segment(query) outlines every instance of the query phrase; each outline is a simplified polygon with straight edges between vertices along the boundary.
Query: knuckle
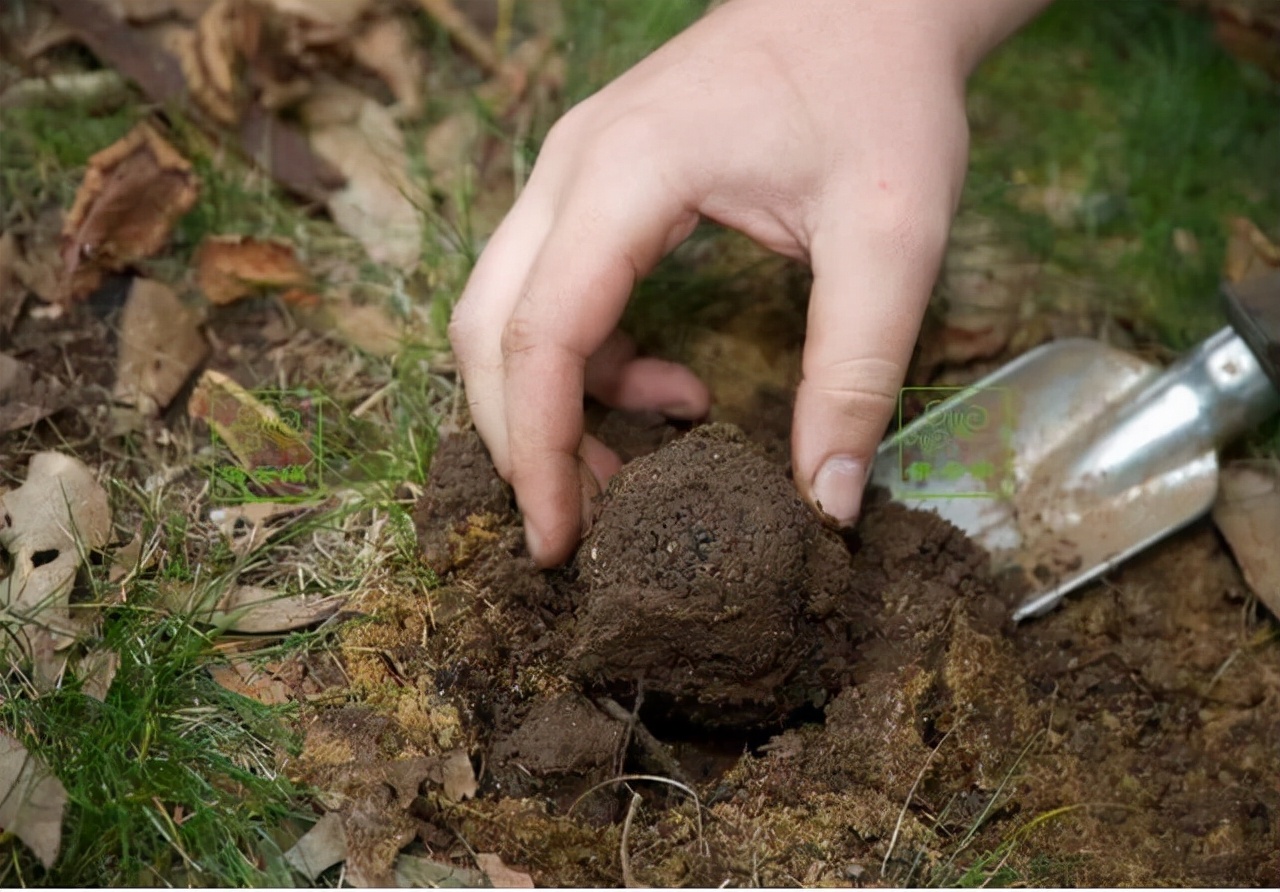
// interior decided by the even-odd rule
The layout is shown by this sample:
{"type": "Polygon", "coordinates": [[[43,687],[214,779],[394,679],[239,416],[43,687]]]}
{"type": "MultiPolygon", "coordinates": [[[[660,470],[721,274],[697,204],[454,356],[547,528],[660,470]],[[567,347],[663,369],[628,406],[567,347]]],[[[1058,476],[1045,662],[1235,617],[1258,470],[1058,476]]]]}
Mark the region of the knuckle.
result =
{"type": "Polygon", "coordinates": [[[538,345],[542,339],[538,326],[526,316],[517,314],[508,321],[503,330],[501,341],[501,351],[504,359],[527,352],[538,345]]]}
{"type": "Polygon", "coordinates": [[[866,207],[863,218],[868,236],[880,250],[900,258],[932,260],[941,255],[947,242],[951,220],[950,204],[938,200],[934,194],[876,199],[866,207]]]}
{"type": "Polygon", "coordinates": [[[580,102],[561,115],[552,125],[545,136],[541,146],[540,155],[557,156],[575,151],[585,137],[595,129],[592,118],[595,118],[593,97],[580,102]]]}
{"type": "Polygon", "coordinates": [[[902,374],[897,364],[885,359],[873,357],[857,357],[826,364],[816,369],[806,369],[802,385],[842,407],[847,414],[861,418],[874,419],[889,413],[896,406],[902,374]]]}

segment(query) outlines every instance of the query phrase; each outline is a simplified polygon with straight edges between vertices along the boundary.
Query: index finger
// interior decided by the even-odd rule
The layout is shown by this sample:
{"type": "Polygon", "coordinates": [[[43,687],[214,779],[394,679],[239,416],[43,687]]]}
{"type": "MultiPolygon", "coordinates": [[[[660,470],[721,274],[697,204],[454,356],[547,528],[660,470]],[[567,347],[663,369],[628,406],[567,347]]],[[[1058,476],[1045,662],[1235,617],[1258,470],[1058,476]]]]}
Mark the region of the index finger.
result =
{"type": "Polygon", "coordinates": [[[512,483],[525,520],[526,536],[532,557],[545,567],[564,561],[582,534],[582,474],[584,372],[587,360],[615,330],[636,281],[695,227],[698,214],[658,190],[642,188],[636,178],[625,184],[615,179],[602,186],[597,177],[587,177],[564,204],[532,268],[524,291],[503,334],[508,452],[512,483]]]}

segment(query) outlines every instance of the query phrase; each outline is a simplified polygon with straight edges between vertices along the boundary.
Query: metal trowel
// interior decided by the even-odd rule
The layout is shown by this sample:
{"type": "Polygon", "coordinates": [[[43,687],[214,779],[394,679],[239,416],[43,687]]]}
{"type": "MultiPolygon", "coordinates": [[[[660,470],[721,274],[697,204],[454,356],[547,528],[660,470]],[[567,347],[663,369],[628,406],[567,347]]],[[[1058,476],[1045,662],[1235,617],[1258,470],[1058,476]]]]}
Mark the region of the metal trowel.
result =
{"type": "Polygon", "coordinates": [[[1048,612],[1073,590],[1102,575],[1132,555],[1208,512],[1216,496],[1218,479],[1217,449],[1280,409],[1280,273],[1221,289],[1230,325],[1214,334],[1166,369],[1094,340],[1070,339],[1045,344],[968,387],[904,389],[904,399],[925,402],[925,412],[883,442],[870,481],[888,490],[894,500],[944,517],[990,551],[994,571],[1013,573],[1026,596],[1013,615],[1018,621],[1048,612]]]}

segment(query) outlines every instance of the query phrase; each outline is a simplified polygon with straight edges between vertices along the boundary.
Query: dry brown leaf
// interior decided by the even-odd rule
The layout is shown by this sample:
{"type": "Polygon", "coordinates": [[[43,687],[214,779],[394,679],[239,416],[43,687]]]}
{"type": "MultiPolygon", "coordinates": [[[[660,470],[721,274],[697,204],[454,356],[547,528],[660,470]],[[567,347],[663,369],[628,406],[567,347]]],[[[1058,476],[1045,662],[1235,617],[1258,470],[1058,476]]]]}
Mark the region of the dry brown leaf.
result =
{"type": "Polygon", "coordinates": [[[372,22],[352,40],[352,51],[355,61],[375,74],[385,82],[395,100],[392,115],[397,118],[415,118],[421,113],[423,102],[421,86],[425,78],[425,66],[415,41],[403,21],[397,18],[381,18],[372,22]]]}
{"type": "Polygon", "coordinates": [[[417,207],[423,203],[408,173],[408,163],[403,137],[391,111],[360,92],[339,84],[329,84],[317,90],[302,106],[302,117],[307,124],[311,145],[316,154],[337,168],[346,179],[346,186],[330,194],[326,205],[341,230],[359,240],[372,260],[407,271],[415,267],[420,259],[424,225],[417,207]]]}
{"type": "MultiPolygon", "coordinates": [[[[110,567],[108,573],[108,581],[114,583],[118,582],[144,566],[143,543],[142,531],[137,531],[127,544],[113,550],[110,567]]],[[[154,557],[154,551],[146,556],[149,563],[154,557]]]]}
{"type": "Polygon", "coordinates": [[[0,434],[26,427],[58,411],[66,405],[66,390],[60,383],[37,374],[32,367],[0,352],[0,434]]]}
{"type": "Polygon", "coordinates": [[[288,688],[265,667],[258,667],[246,660],[236,659],[225,665],[214,665],[209,667],[210,674],[216,683],[225,689],[245,697],[267,705],[281,705],[290,701],[288,688]]]}
{"type": "Polygon", "coordinates": [[[215,0],[200,16],[195,28],[174,44],[183,75],[186,79],[190,95],[201,108],[221,124],[233,127],[239,123],[251,97],[239,76],[242,58],[255,54],[263,24],[260,10],[255,4],[241,0],[215,0]]]}
{"type": "Polygon", "coordinates": [[[84,298],[97,287],[106,271],[120,271],[163,248],[175,223],[194,205],[200,190],[190,164],[148,124],[142,123],[117,142],[91,157],[73,206],[63,223],[61,252],[63,261],[60,296],[63,301],[84,298]]]}
{"type": "Polygon", "coordinates": [[[509,867],[504,863],[499,855],[492,853],[478,853],[475,857],[477,864],[487,877],[494,888],[535,888],[535,884],[530,874],[515,870],[509,867]]]}
{"type": "Polygon", "coordinates": [[[208,300],[215,305],[226,305],[262,289],[304,287],[310,282],[310,276],[297,257],[293,245],[281,240],[267,240],[244,236],[208,236],[201,242],[194,259],[197,284],[208,300]]]}
{"type": "Polygon", "coordinates": [[[60,849],[63,813],[67,800],[67,793],[61,782],[51,773],[45,763],[7,733],[0,731],[0,829],[16,836],[36,855],[47,870],[55,863],[60,849]]]}
{"type": "Polygon", "coordinates": [[[117,370],[113,396],[117,402],[136,407],[142,414],[153,415],[168,405],[194,371],[204,360],[210,350],[200,329],[200,315],[184,305],[172,289],[162,283],[137,277],[133,281],[121,315],[117,370]]]}
{"type": "Polygon", "coordinates": [[[192,418],[205,421],[219,438],[226,444],[244,469],[305,467],[313,461],[313,453],[301,434],[283,422],[276,411],[256,398],[228,376],[213,370],[206,370],[201,376],[188,402],[188,413],[192,418]]]}
{"type": "Polygon", "coordinates": [[[86,695],[100,701],[104,701],[119,667],[120,657],[118,653],[112,650],[101,648],[90,651],[81,658],[76,667],[76,671],[82,683],[81,691],[86,695]]]}
{"type": "Polygon", "coordinates": [[[1274,244],[1260,228],[1247,218],[1235,217],[1230,222],[1230,229],[1224,266],[1224,277],[1232,283],[1260,277],[1280,267],[1280,245],[1274,244]]]}
{"type": "Polygon", "coordinates": [[[347,858],[346,837],[340,813],[330,812],[321,817],[285,854],[286,861],[310,881],[314,882],[324,871],[347,858]]]}
{"type": "Polygon", "coordinates": [[[1212,513],[1213,519],[1227,541],[1248,585],[1258,599],[1276,616],[1280,618],[1280,551],[1276,548],[1280,539],[1280,469],[1275,466],[1263,467],[1238,463],[1221,469],[1219,477],[1219,494],[1212,513]]]}
{"type": "Polygon", "coordinates": [[[171,585],[161,589],[161,599],[164,605],[173,612],[190,617],[193,621],[236,632],[257,634],[290,631],[307,627],[327,619],[338,611],[346,600],[346,595],[286,595],[255,585],[235,585],[220,594],[217,590],[187,585],[171,585]]]}
{"type": "Polygon", "coordinates": [[[0,613],[7,631],[0,643],[0,653],[15,657],[14,650],[33,660],[37,682],[51,685],[60,674],[67,655],[58,653],[74,642],[77,628],[71,619],[68,599],[82,555],[105,544],[110,533],[111,515],[107,494],[88,467],[77,459],[55,452],[40,452],[32,457],[24,484],[0,497],[0,545],[10,553],[11,570],[0,582],[0,613]]]}

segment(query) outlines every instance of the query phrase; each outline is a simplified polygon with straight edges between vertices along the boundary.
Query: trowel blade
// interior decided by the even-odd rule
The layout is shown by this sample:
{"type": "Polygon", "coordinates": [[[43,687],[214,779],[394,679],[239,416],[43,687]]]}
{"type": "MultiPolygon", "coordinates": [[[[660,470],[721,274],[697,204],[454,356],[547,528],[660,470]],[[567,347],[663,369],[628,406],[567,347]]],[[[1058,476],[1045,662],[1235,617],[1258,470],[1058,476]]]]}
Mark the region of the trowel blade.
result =
{"type": "Polygon", "coordinates": [[[879,451],[871,482],[888,490],[892,498],[913,508],[933,511],[963,530],[991,553],[994,572],[1016,571],[1026,596],[1014,619],[1022,619],[1045,612],[1071,590],[1099,576],[1134,553],[1206,512],[1216,493],[1217,461],[1213,451],[1158,461],[1134,485],[1092,485],[1075,461],[1145,387],[1162,373],[1159,367],[1097,341],[1073,338],[1044,345],[967,388],[904,390],[904,397],[928,404],[926,412],[888,438],[879,451]]]}

